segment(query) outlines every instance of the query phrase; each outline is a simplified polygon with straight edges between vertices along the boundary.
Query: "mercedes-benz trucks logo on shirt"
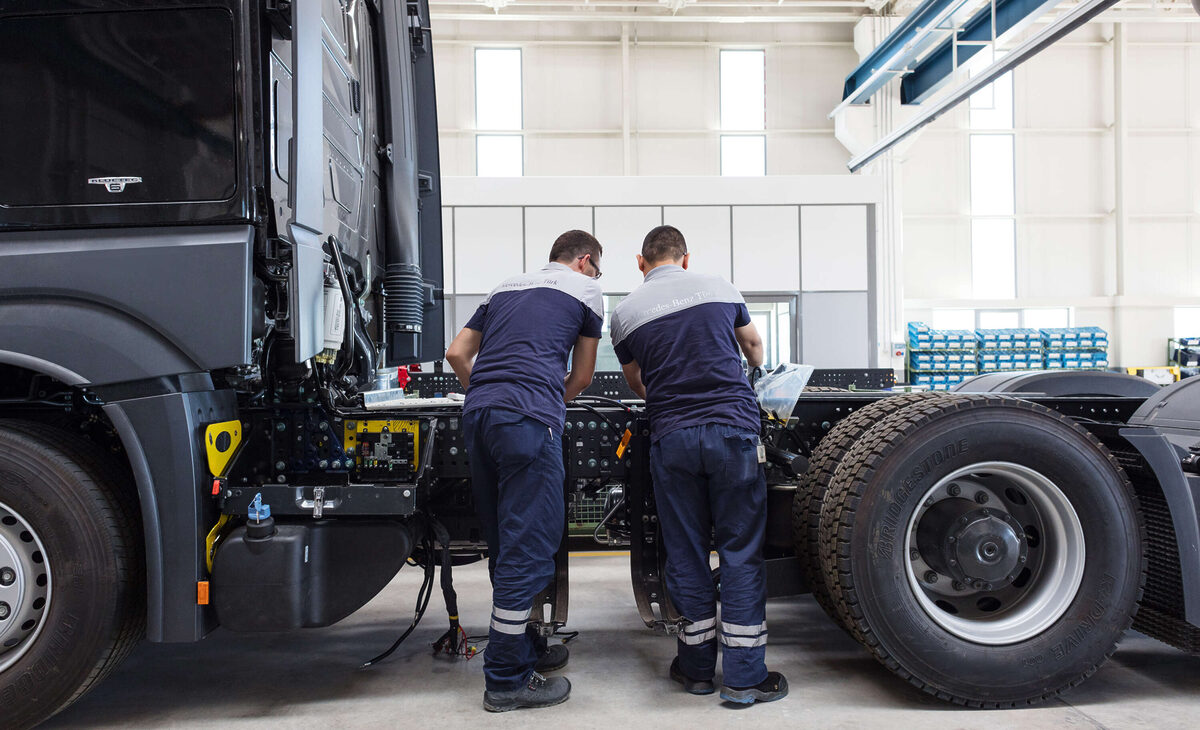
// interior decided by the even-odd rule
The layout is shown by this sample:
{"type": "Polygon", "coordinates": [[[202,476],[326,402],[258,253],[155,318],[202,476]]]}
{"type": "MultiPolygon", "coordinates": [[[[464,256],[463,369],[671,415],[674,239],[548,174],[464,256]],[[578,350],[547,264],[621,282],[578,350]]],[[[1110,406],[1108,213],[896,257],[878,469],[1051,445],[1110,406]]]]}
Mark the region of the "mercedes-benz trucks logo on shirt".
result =
{"type": "Polygon", "coordinates": [[[110,177],[92,178],[87,181],[90,184],[104,185],[109,193],[119,193],[123,192],[127,184],[143,183],[141,177],[128,176],[130,177],[110,177]]]}

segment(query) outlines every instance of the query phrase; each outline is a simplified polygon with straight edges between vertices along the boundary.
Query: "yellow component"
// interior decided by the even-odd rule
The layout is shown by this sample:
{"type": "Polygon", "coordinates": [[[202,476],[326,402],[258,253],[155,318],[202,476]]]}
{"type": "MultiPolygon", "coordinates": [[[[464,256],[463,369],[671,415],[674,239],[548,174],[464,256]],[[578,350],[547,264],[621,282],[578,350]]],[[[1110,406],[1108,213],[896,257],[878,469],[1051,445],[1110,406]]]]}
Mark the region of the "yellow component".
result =
{"type": "Polygon", "coordinates": [[[632,435],[631,430],[626,429],[616,450],[616,455],[618,459],[621,459],[630,442],[632,435]]]}
{"type": "Polygon", "coordinates": [[[205,438],[208,465],[213,477],[222,478],[227,474],[228,470],[242,443],[242,424],[238,419],[224,422],[211,424],[207,426],[205,438]]]}
{"type": "Polygon", "coordinates": [[[1158,384],[1164,385],[1181,380],[1181,368],[1178,366],[1147,366],[1145,367],[1127,367],[1125,371],[1129,374],[1144,378],[1158,384]]]}
{"type": "Polygon", "coordinates": [[[388,432],[395,433],[408,432],[412,434],[414,451],[411,462],[416,465],[420,453],[419,432],[419,420],[346,420],[344,427],[344,449],[347,454],[352,455],[357,465],[362,466],[361,457],[357,450],[358,440],[358,434],[388,432]]]}
{"type": "Polygon", "coordinates": [[[212,573],[213,565],[214,550],[215,544],[223,528],[230,519],[230,515],[223,513],[217,522],[207,535],[205,542],[206,548],[205,553],[207,569],[210,574],[212,573]]]}

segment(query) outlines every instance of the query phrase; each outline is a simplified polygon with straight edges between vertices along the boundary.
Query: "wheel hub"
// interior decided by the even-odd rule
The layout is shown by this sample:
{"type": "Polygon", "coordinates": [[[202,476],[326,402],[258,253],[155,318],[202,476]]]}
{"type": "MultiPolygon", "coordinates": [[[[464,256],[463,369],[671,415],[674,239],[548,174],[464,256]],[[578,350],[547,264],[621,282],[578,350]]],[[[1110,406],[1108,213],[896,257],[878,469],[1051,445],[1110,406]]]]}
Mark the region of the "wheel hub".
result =
{"type": "Polygon", "coordinates": [[[1003,510],[981,507],[974,501],[958,498],[951,498],[939,502],[925,513],[918,526],[917,542],[921,555],[931,568],[966,586],[982,590],[992,590],[1011,584],[1018,576],[1028,557],[1028,549],[1020,523],[1011,515],[1003,510]]]}
{"type": "Polygon", "coordinates": [[[48,612],[51,587],[50,572],[42,543],[30,524],[13,510],[0,502],[0,673],[12,665],[22,656],[42,629],[48,612]]]}

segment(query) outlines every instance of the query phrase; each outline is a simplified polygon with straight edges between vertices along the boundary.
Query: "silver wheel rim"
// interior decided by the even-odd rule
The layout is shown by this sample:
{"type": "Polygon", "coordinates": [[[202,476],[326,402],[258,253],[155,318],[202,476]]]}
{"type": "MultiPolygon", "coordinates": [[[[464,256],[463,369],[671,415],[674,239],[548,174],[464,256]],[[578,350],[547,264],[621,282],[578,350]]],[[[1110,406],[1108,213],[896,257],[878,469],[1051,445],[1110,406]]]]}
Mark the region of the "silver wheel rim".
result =
{"type": "Polygon", "coordinates": [[[42,542],[33,527],[19,514],[0,501],[0,672],[4,672],[16,663],[33,644],[44,627],[49,612],[52,589],[50,565],[42,542]]]}
{"type": "Polygon", "coordinates": [[[1066,495],[1046,476],[1020,464],[996,461],[979,463],[954,471],[926,491],[908,523],[906,567],[909,585],[921,608],[939,627],[964,640],[987,645],[1015,644],[1042,633],[1062,617],[1076,597],[1085,571],[1085,541],[1080,520],[1066,495]]]}

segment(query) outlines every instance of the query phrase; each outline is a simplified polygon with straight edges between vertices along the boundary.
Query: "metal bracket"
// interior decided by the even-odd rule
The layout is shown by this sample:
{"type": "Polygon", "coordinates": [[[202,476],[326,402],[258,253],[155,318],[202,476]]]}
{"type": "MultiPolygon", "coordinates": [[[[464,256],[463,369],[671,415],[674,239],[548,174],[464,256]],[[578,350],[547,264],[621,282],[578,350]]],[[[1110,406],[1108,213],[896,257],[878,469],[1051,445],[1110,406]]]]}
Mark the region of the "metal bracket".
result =
{"type": "Polygon", "coordinates": [[[631,532],[630,565],[635,598],[640,615],[647,627],[664,632],[669,635],[677,635],[682,632],[685,622],[671,601],[662,575],[666,557],[661,542],[649,462],[650,440],[648,419],[640,418],[634,422],[630,451],[631,467],[626,497],[629,507],[629,516],[631,532]]]}

